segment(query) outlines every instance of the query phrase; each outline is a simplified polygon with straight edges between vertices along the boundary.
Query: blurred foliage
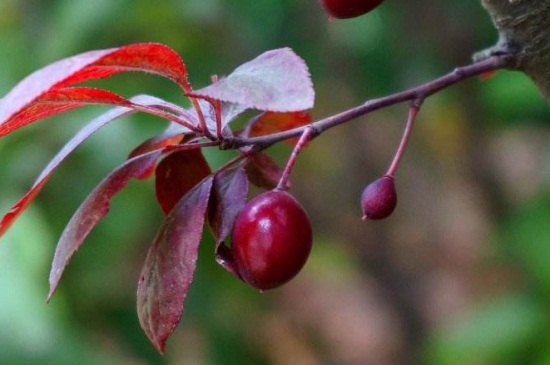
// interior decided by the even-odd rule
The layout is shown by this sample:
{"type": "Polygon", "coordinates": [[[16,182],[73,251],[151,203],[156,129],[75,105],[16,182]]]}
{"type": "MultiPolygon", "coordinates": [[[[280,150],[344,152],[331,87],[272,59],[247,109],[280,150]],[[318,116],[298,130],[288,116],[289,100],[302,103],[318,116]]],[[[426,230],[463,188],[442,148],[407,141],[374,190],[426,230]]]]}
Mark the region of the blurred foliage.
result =
{"type": "MultiPolygon", "coordinates": [[[[98,226],[71,264],[52,303],[45,305],[48,269],[58,235],[82,199],[133,147],[166,125],[141,115],[117,121],[89,141],[59,169],[38,200],[2,240],[0,248],[0,364],[103,364],[132,365],[157,364],[500,364],[550,364],[550,254],[549,109],[529,80],[518,74],[500,72],[489,80],[469,80],[427,100],[397,178],[399,205],[393,217],[381,223],[361,222],[358,201],[363,186],[384,172],[399,139],[406,111],[402,105],[364,117],[317,138],[299,159],[293,179],[293,191],[310,212],[315,232],[315,249],[305,270],[288,286],[261,295],[239,283],[215,264],[211,239],[203,243],[197,275],[186,304],[183,320],[162,357],[155,353],[139,327],[135,311],[135,289],[142,260],[162,218],[154,200],[152,182],[133,182],[113,203],[111,214],[98,226]]],[[[478,1],[430,0],[391,0],[367,16],[352,20],[329,22],[315,0],[162,0],[0,0],[0,94],[4,94],[21,78],[45,64],[76,53],[135,42],[156,41],[172,46],[186,61],[195,88],[205,86],[213,73],[222,75],[268,49],[290,46],[308,62],[317,91],[315,120],[370,99],[416,85],[468,61],[473,52],[491,45],[497,36],[478,1]]],[[[68,138],[103,109],[92,106],[35,124],[1,140],[0,210],[6,212],[68,138]]],[[[185,104],[175,85],[154,76],[132,74],[101,81],[102,85],[126,96],[145,92],[185,104]]],[[[208,150],[207,157],[215,166],[229,158],[222,152],[208,150]]],[[[270,153],[282,163],[291,148],[277,145],[270,153]]]]}

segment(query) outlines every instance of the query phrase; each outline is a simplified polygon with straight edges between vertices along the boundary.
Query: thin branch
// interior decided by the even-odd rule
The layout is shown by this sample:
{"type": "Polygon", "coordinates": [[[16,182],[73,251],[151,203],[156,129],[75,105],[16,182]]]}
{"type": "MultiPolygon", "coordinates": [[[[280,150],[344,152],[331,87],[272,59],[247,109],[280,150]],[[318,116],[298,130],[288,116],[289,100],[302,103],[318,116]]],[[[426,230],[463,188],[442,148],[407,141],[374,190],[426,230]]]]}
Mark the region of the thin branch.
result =
{"type": "Polygon", "coordinates": [[[459,67],[447,74],[428,82],[410,89],[387,96],[370,100],[360,105],[330,117],[320,120],[309,125],[265,136],[246,138],[231,137],[225,139],[223,145],[227,148],[239,148],[245,146],[253,145],[257,149],[265,149],[273,144],[286,139],[299,136],[303,133],[306,128],[313,128],[313,137],[336,126],[379,109],[407,101],[422,100],[446,88],[469,78],[491,71],[508,68],[513,68],[515,64],[513,55],[498,55],[461,67],[459,67]]]}

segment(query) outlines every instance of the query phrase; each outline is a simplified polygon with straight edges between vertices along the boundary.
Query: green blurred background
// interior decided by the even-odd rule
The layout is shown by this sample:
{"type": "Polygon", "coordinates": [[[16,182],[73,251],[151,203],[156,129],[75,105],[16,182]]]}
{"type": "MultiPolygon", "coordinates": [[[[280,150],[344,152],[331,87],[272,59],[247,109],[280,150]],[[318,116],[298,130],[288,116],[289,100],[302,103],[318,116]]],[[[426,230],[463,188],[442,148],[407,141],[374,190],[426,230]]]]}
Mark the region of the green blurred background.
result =
{"type": "MultiPolygon", "coordinates": [[[[489,80],[472,79],[427,99],[397,177],[399,204],[392,218],[382,222],[361,222],[358,201],[363,187],[385,171],[400,137],[407,105],[396,106],[361,118],[321,135],[301,156],[293,176],[292,190],[310,213],[315,231],[314,251],[302,274],[283,288],[260,294],[234,279],[214,263],[212,239],[204,240],[195,281],[189,294],[183,319],[162,357],[155,352],[140,329],[135,312],[135,291],[139,269],[162,218],[154,199],[152,181],[134,182],[113,201],[111,213],[95,230],[73,260],[52,303],[45,305],[48,270],[58,236],[86,194],[138,143],[165,128],[164,122],[140,115],[121,120],[99,132],[62,165],[38,199],[0,242],[0,365],[282,364],[286,365],[487,364],[550,364],[550,185],[549,166],[550,116],[547,104],[525,76],[502,71],[489,80]]],[[[434,0],[390,0],[368,16],[346,21],[329,21],[315,0],[0,0],[0,96],[32,71],[58,59],[84,51],[146,41],[164,42],[183,56],[196,89],[207,84],[212,74],[224,74],[268,49],[290,46],[309,63],[317,94],[314,118],[319,119],[373,98],[419,84],[468,62],[472,53],[493,44],[497,36],[478,1],[434,0]]],[[[105,109],[89,107],[32,125],[0,140],[0,208],[3,213],[24,193],[44,166],[74,132],[105,109]]],[[[148,93],[186,104],[175,85],[155,76],[133,74],[116,76],[100,84],[126,96],[148,93]]],[[[269,151],[281,164],[290,151],[289,146],[276,146],[269,151]]],[[[215,165],[227,160],[226,153],[212,150],[206,156],[215,165]]]]}

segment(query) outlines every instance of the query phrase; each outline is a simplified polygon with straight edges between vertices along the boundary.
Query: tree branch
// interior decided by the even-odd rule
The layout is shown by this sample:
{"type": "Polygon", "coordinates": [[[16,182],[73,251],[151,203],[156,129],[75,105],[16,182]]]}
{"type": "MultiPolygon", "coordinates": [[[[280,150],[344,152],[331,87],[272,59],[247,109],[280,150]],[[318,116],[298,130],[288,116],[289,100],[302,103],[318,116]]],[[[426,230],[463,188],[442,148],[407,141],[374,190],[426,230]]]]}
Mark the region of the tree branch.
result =
{"type": "Polygon", "coordinates": [[[480,75],[484,73],[496,70],[515,67],[515,60],[512,55],[503,54],[490,57],[485,59],[465,66],[459,67],[447,74],[428,82],[410,89],[406,90],[384,97],[369,100],[362,104],[330,117],[320,120],[309,125],[269,135],[249,138],[229,137],[222,142],[223,148],[232,149],[248,146],[252,146],[259,150],[264,149],[276,143],[289,138],[301,136],[306,128],[312,128],[312,138],[334,127],[374,111],[403,102],[417,100],[423,100],[432,95],[446,88],[469,78],[480,75]]]}

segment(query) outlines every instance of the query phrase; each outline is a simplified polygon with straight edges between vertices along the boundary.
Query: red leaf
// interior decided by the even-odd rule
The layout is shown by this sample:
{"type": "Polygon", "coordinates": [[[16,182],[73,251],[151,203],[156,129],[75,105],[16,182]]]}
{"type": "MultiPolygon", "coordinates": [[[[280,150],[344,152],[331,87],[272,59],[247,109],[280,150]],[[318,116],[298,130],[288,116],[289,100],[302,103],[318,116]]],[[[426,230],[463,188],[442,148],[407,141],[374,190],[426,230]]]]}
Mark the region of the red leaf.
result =
{"type": "Polygon", "coordinates": [[[205,214],[212,185],[212,177],[208,177],[183,197],[166,218],[157,235],[147,255],[139,280],[137,294],[137,306],[140,323],[143,329],[156,349],[162,353],[167,339],[180,321],[186,296],[194,274],[198,254],[198,250],[202,235],[205,214]]]}
{"type": "MultiPolygon", "coordinates": [[[[277,112],[264,112],[252,121],[246,128],[246,133],[248,137],[253,137],[272,134],[300,127],[311,123],[312,119],[309,113],[304,111],[300,111],[296,112],[287,112],[283,113],[277,112]]],[[[291,138],[285,142],[295,144],[298,138],[291,138]]]]}
{"type": "Polygon", "coordinates": [[[94,79],[101,79],[117,73],[129,71],[140,71],[158,74],[171,79],[178,83],[183,90],[190,92],[191,88],[188,82],[186,68],[178,54],[171,49],[163,45],[151,43],[141,43],[110,49],[87,52],[55,62],[29,75],[19,83],[6,95],[0,101],[0,136],[11,132],[20,126],[11,124],[10,120],[45,94],[54,90],[64,88],[74,84],[94,79]]]}
{"type": "Polygon", "coordinates": [[[87,236],[99,221],[108,213],[110,206],[110,201],[119,191],[125,187],[131,178],[139,178],[151,168],[162,154],[162,150],[158,150],[132,158],[117,168],[110,174],[94,189],[77,210],[66,227],[61,237],[57,246],[49,278],[50,286],[50,291],[47,299],[50,300],[58,285],[64,270],[72,256],[81,245],[87,236]]]}
{"type": "MultiPolygon", "coordinates": [[[[29,191],[22,197],[0,221],[0,238],[13,223],[24,211],[37,196],[54,171],[66,157],[95,132],[108,123],[122,116],[135,112],[136,111],[125,107],[119,107],[111,110],[98,117],[89,123],[74,136],[50,162],[37,179],[29,191]]],[[[140,95],[130,99],[132,103],[143,105],[156,105],[164,101],[147,95],[140,95]]]]}
{"type": "Polygon", "coordinates": [[[0,137],[35,121],[88,104],[107,104],[131,107],[130,101],[114,93],[105,90],[83,87],[56,89],[47,92],[38,98],[0,125],[0,137]]]}
{"type": "Polygon", "coordinates": [[[0,222],[0,237],[2,237],[15,221],[26,209],[39,193],[47,181],[50,175],[48,174],[42,178],[37,180],[33,186],[17,203],[13,205],[9,212],[5,214],[0,222]]]}
{"type": "Polygon", "coordinates": [[[261,110],[282,112],[295,111],[300,111],[312,108],[314,103],[314,91],[307,66],[304,61],[289,48],[282,48],[266,52],[253,60],[241,65],[228,76],[202,89],[188,94],[193,96],[209,98],[242,105],[248,108],[253,108],[261,110]]]}
{"type": "Polygon", "coordinates": [[[212,172],[200,149],[191,149],[174,152],[166,156],[158,165],[156,169],[156,179],[155,183],[157,199],[164,213],[168,214],[181,198],[198,183],[212,172]]]}
{"type": "Polygon", "coordinates": [[[245,166],[246,173],[250,182],[259,187],[270,190],[276,187],[282,174],[282,169],[267,155],[263,153],[257,153],[247,159],[245,166]]]}
{"type": "Polygon", "coordinates": [[[187,78],[187,72],[186,67],[179,55],[172,49],[167,46],[156,43],[137,43],[103,51],[107,52],[94,62],[63,80],[60,84],[64,86],[89,80],[104,78],[120,72],[137,71],[146,72],[156,74],[170,79],[177,83],[185,91],[191,90],[187,78]]]}

